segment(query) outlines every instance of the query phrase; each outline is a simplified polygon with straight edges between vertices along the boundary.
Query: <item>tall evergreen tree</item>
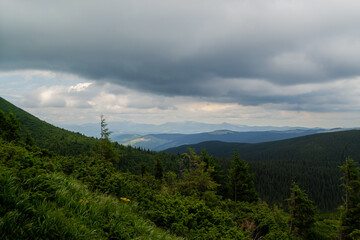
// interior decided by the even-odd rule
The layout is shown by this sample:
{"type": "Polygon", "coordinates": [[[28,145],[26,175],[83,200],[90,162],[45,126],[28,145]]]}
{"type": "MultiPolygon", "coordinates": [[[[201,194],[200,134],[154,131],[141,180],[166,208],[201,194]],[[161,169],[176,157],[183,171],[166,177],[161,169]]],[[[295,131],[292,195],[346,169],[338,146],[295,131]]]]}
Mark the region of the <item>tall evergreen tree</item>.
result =
{"type": "Polygon", "coordinates": [[[339,168],[342,170],[343,176],[342,178],[343,182],[342,186],[344,187],[345,196],[344,201],[344,206],[342,207],[341,226],[341,239],[347,240],[354,239],[360,239],[360,169],[354,161],[353,159],[347,158],[346,163],[339,168]]]}
{"type": "Polygon", "coordinates": [[[160,180],[163,179],[164,176],[162,163],[161,162],[159,158],[157,158],[156,161],[154,168],[154,172],[155,178],[156,179],[160,180]]]}
{"type": "Polygon", "coordinates": [[[0,135],[0,137],[5,137],[3,136],[6,130],[6,128],[7,122],[5,113],[2,111],[0,111],[0,132],[1,130],[0,135]]]}
{"type": "Polygon", "coordinates": [[[103,115],[101,115],[101,120],[100,124],[101,128],[101,136],[99,142],[95,145],[94,150],[95,154],[96,154],[101,158],[109,161],[115,164],[119,161],[119,155],[109,137],[112,132],[107,128],[107,124],[105,119],[103,115]]]}
{"type": "Polygon", "coordinates": [[[215,198],[214,196],[217,188],[219,184],[218,184],[212,179],[211,175],[215,169],[211,166],[206,167],[206,163],[195,153],[194,149],[188,148],[189,154],[184,153],[182,156],[184,162],[188,162],[189,167],[185,171],[183,175],[183,180],[179,184],[179,190],[182,194],[187,195],[196,195],[202,197],[206,196],[209,198],[215,198]]]}
{"type": "Polygon", "coordinates": [[[11,112],[6,115],[1,111],[0,112],[0,127],[1,135],[0,135],[4,140],[9,141],[18,141],[21,139],[20,130],[20,123],[14,114],[11,112]]]}
{"type": "Polygon", "coordinates": [[[240,159],[239,155],[236,151],[233,156],[230,172],[230,191],[234,201],[240,201],[253,202],[258,200],[258,195],[255,189],[253,179],[253,175],[249,174],[248,170],[249,166],[244,160],[240,159]]]}
{"type": "Polygon", "coordinates": [[[316,209],[312,201],[308,197],[306,193],[302,190],[300,188],[294,181],[292,184],[290,197],[288,200],[290,216],[290,234],[302,237],[306,239],[311,235],[312,231],[315,221],[315,211],[316,209]]]}
{"type": "Polygon", "coordinates": [[[102,114],[100,117],[101,119],[99,120],[101,120],[100,124],[101,128],[101,135],[100,139],[109,139],[109,135],[110,136],[112,132],[108,130],[110,129],[107,128],[108,123],[107,125],[106,120],[104,116],[102,114]]]}
{"type": "Polygon", "coordinates": [[[31,135],[29,131],[27,129],[26,131],[25,140],[25,144],[29,146],[33,146],[34,144],[34,140],[31,135]]]}
{"type": "Polygon", "coordinates": [[[226,198],[229,198],[229,196],[228,179],[224,176],[224,172],[221,168],[219,163],[215,162],[213,156],[212,156],[204,149],[202,149],[200,157],[201,161],[205,162],[205,167],[206,171],[210,171],[210,175],[213,181],[215,181],[218,185],[216,192],[217,194],[222,196],[226,198]]]}
{"type": "Polygon", "coordinates": [[[140,170],[141,176],[145,176],[143,175],[147,174],[147,165],[146,167],[145,163],[141,162],[140,166],[140,170]]]}

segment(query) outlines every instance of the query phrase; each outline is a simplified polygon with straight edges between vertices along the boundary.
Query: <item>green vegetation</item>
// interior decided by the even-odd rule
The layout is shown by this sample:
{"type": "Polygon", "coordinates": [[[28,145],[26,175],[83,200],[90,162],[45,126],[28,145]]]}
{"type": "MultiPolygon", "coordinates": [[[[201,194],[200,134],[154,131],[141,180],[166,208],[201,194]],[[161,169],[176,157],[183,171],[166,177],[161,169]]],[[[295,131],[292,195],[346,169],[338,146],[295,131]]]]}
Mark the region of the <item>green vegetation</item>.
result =
{"type": "Polygon", "coordinates": [[[228,173],[231,166],[231,157],[235,151],[239,153],[239,157],[245,160],[249,165],[249,170],[254,176],[255,187],[261,198],[271,204],[278,203],[276,204],[287,205],[284,201],[290,194],[289,187],[293,179],[300,184],[314,202],[321,212],[331,211],[339,206],[342,202],[342,191],[339,180],[341,176],[338,166],[343,165],[348,156],[359,161],[360,157],[360,130],[352,130],[318,134],[279,141],[254,144],[216,142],[204,142],[199,144],[170,149],[166,152],[175,153],[181,153],[186,152],[188,147],[194,148],[196,153],[200,154],[202,149],[206,149],[211,155],[215,156],[214,161],[219,164],[226,174],[228,173]]]}
{"type": "Polygon", "coordinates": [[[61,167],[57,158],[50,158],[41,156],[41,152],[35,151],[29,151],[22,147],[0,141],[0,148],[0,226],[0,239],[132,239],[136,238],[143,239],[176,239],[171,236],[137,213],[136,207],[130,203],[111,196],[88,190],[87,186],[71,177],[65,175],[60,171],[61,167]]]}
{"type": "Polygon", "coordinates": [[[79,133],[73,133],[60,128],[54,126],[41,120],[17,107],[0,97],[0,110],[7,114],[11,112],[14,114],[19,121],[21,128],[21,135],[25,136],[27,131],[30,133],[36,145],[42,148],[44,148],[61,155],[71,155],[73,156],[87,152],[92,148],[96,141],[94,138],[90,138],[83,135],[79,133]]]}
{"type": "Polygon", "coordinates": [[[248,165],[238,155],[234,155],[229,178],[226,178],[211,156],[204,150],[199,156],[191,148],[187,154],[176,155],[140,150],[110,142],[105,120],[101,121],[102,137],[94,142],[93,146],[79,155],[60,155],[38,146],[35,137],[32,143],[31,136],[21,129],[21,125],[12,114],[0,112],[1,117],[0,158],[0,239],[174,239],[179,238],[196,239],[338,239],[340,231],[344,239],[354,239],[358,238],[359,188],[359,171],[354,162],[349,161],[341,169],[351,175],[344,175],[345,194],[347,201],[339,214],[318,215],[309,197],[296,184],[289,191],[289,208],[284,210],[277,205],[270,205],[258,198],[254,188],[252,176],[248,171],[248,165]],[[229,189],[237,199],[231,200],[224,189],[229,189]],[[14,128],[5,128],[6,124],[11,124],[14,128]],[[150,173],[145,169],[154,169],[150,173]]]}
{"type": "Polygon", "coordinates": [[[312,201],[308,199],[307,194],[303,192],[295,182],[293,182],[291,190],[291,194],[288,200],[289,206],[290,220],[291,218],[290,225],[290,233],[306,239],[314,238],[313,234],[313,229],[315,221],[315,207],[312,201]]]}
{"type": "Polygon", "coordinates": [[[345,199],[344,206],[342,206],[341,230],[341,239],[360,239],[360,169],[353,160],[348,158],[346,161],[345,165],[340,167],[343,173],[343,177],[342,178],[344,181],[343,185],[345,194],[345,199]]]}
{"type": "Polygon", "coordinates": [[[253,180],[253,175],[248,174],[248,165],[245,161],[240,159],[238,153],[234,153],[232,164],[230,171],[230,187],[233,198],[235,202],[240,201],[253,202],[258,200],[258,195],[255,190],[253,180]]]}

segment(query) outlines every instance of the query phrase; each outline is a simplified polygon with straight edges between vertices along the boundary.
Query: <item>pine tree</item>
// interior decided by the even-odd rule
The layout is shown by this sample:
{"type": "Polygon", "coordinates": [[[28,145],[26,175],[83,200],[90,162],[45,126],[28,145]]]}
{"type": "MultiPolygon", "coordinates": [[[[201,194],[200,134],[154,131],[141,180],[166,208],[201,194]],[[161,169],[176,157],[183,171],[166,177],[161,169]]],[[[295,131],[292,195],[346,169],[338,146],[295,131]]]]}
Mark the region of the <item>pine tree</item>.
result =
{"type": "Polygon", "coordinates": [[[312,232],[313,227],[315,222],[315,211],[316,209],[312,201],[308,197],[306,193],[302,190],[300,188],[294,181],[292,184],[290,198],[286,200],[288,200],[290,216],[290,234],[296,235],[302,237],[309,237],[312,232]]]}
{"type": "Polygon", "coordinates": [[[28,130],[26,130],[25,140],[25,144],[29,146],[33,146],[34,144],[34,140],[28,130]]]}
{"type": "Polygon", "coordinates": [[[195,196],[210,198],[214,199],[216,198],[215,194],[216,190],[219,185],[213,180],[211,176],[214,170],[215,169],[211,166],[206,167],[206,162],[202,161],[201,157],[197,156],[194,150],[188,147],[189,154],[184,153],[181,157],[185,160],[183,161],[188,163],[188,169],[185,170],[183,174],[183,181],[179,181],[179,190],[182,194],[187,195],[197,195],[195,196]]]}
{"type": "Polygon", "coordinates": [[[208,154],[206,150],[204,149],[202,149],[200,157],[200,160],[204,162],[205,164],[205,171],[208,171],[208,169],[211,173],[211,177],[216,183],[220,184],[224,177],[222,174],[222,172],[219,165],[215,163],[212,156],[208,154]]]}
{"type": "Polygon", "coordinates": [[[1,111],[0,112],[0,128],[1,134],[0,136],[5,140],[10,142],[13,141],[18,141],[21,139],[20,130],[20,123],[14,114],[11,112],[6,115],[1,111]]]}
{"type": "Polygon", "coordinates": [[[0,111],[0,137],[4,137],[4,136],[6,130],[7,124],[6,116],[4,112],[2,111],[0,111]]]}
{"type": "Polygon", "coordinates": [[[100,142],[96,144],[94,148],[94,152],[98,155],[99,158],[104,159],[114,164],[118,163],[119,159],[118,153],[115,149],[113,143],[111,142],[109,137],[112,132],[107,128],[107,124],[105,119],[103,115],[101,115],[101,120],[100,124],[101,128],[101,136],[99,141],[100,142]]]}
{"type": "Polygon", "coordinates": [[[154,172],[155,178],[156,179],[160,180],[163,179],[164,174],[163,171],[163,167],[161,162],[159,158],[157,158],[156,161],[154,168],[154,172]]]}
{"type": "Polygon", "coordinates": [[[255,189],[253,179],[253,175],[248,172],[249,165],[243,160],[241,160],[238,153],[234,153],[230,171],[230,191],[234,201],[240,201],[253,202],[258,200],[258,195],[255,189]]]}
{"type": "Polygon", "coordinates": [[[142,161],[140,165],[140,170],[141,176],[145,176],[143,175],[147,174],[147,167],[142,161]]]}
{"type": "Polygon", "coordinates": [[[340,167],[343,173],[342,181],[344,181],[343,185],[345,194],[344,205],[342,208],[341,225],[341,238],[346,240],[351,239],[360,239],[360,169],[352,159],[348,158],[347,157],[345,165],[340,167]]]}
{"type": "Polygon", "coordinates": [[[110,129],[107,128],[108,123],[107,125],[106,120],[103,115],[100,116],[101,120],[100,124],[101,126],[101,135],[100,139],[109,139],[109,135],[110,136],[112,132],[108,130],[110,129]]]}

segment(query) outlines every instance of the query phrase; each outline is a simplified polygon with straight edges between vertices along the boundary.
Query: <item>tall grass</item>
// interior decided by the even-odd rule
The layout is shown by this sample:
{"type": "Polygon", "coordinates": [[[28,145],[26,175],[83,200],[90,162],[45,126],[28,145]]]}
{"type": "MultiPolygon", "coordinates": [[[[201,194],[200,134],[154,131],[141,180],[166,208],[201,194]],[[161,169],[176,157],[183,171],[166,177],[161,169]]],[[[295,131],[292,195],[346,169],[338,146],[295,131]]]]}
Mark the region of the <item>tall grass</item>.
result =
{"type": "Polygon", "coordinates": [[[24,184],[16,177],[14,171],[5,167],[0,167],[1,172],[0,177],[0,239],[177,239],[166,232],[158,228],[151,222],[139,216],[131,202],[122,201],[107,195],[89,191],[86,186],[74,179],[66,176],[60,173],[48,173],[33,177],[32,179],[27,179],[28,188],[24,188],[24,184]],[[52,194],[47,194],[49,190],[52,194]]]}

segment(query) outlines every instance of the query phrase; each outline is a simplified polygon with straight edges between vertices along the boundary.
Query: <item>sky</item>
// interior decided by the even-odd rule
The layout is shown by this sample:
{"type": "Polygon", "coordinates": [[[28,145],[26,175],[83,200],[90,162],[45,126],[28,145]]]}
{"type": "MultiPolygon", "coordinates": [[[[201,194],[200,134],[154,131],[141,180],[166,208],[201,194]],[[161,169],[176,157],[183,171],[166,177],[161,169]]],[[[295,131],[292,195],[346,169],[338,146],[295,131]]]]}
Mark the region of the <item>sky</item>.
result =
{"type": "Polygon", "coordinates": [[[191,1],[177,0],[60,0],[0,0],[0,96],[46,121],[57,124],[79,124],[99,121],[100,114],[104,114],[108,121],[128,121],[158,124],[167,122],[190,121],[267,126],[338,127],[359,127],[360,120],[360,1],[348,0],[198,0],[191,1]]]}

